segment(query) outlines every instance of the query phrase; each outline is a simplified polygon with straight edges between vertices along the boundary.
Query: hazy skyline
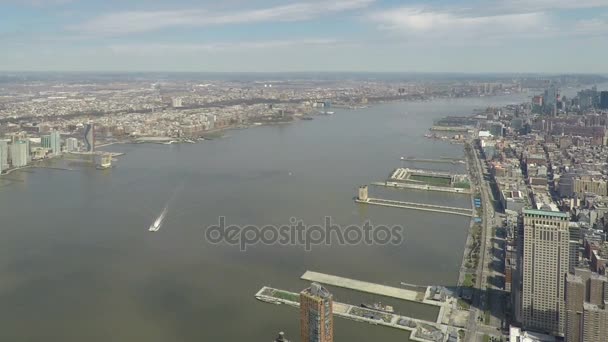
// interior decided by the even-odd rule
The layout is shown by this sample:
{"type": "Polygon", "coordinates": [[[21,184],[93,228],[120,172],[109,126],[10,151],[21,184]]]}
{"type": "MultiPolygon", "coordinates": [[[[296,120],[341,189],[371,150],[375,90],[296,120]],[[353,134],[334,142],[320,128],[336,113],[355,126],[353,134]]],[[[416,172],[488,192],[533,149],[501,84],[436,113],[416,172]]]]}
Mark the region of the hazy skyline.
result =
{"type": "Polygon", "coordinates": [[[179,1],[135,0],[120,1],[38,0],[0,0],[0,43],[4,49],[0,57],[0,71],[39,71],[48,70],[71,71],[231,71],[257,72],[280,71],[373,71],[436,72],[524,72],[557,73],[564,72],[607,73],[608,0],[578,0],[435,1],[351,0],[320,1],[316,0],[277,1],[273,0],[179,1]]]}

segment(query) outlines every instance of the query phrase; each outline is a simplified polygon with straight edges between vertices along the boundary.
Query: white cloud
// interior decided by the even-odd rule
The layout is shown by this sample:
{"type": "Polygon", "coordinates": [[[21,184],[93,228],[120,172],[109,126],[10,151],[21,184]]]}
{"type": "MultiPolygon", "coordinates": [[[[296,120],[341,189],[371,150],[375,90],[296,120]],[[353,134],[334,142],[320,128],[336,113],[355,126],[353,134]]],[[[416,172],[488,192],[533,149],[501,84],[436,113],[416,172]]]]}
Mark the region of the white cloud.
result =
{"type": "Polygon", "coordinates": [[[578,35],[594,36],[601,35],[608,35],[608,20],[599,18],[590,18],[592,19],[581,20],[577,21],[574,26],[572,32],[578,35]]]}
{"type": "Polygon", "coordinates": [[[505,0],[507,1],[502,0],[498,6],[505,8],[513,9],[521,11],[546,11],[562,9],[572,9],[595,8],[608,7],[608,0],[505,0]]]}
{"type": "Polygon", "coordinates": [[[72,2],[75,0],[0,0],[0,4],[3,3],[8,3],[12,4],[28,6],[37,7],[42,7],[60,5],[64,5],[72,2]]]}
{"type": "Polygon", "coordinates": [[[130,44],[117,44],[109,47],[111,51],[121,54],[161,54],[165,52],[169,52],[175,54],[229,51],[259,49],[274,49],[292,47],[305,47],[324,46],[342,44],[338,41],[333,39],[300,39],[298,40],[274,40],[262,41],[240,42],[225,42],[202,44],[152,43],[130,44]]]}
{"type": "Polygon", "coordinates": [[[271,21],[278,22],[299,21],[333,13],[366,8],[376,0],[337,0],[331,1],[299,2],[267,8],[219,13],[208,11],[204,9],[153,11],[130,11],[113,13],[102,15],[72,29],[93,33],[114,34],[139,33],[177,27],[197,27],[213,25],[233,24],[267,22],[271,21]]]}
{"type": "Polygon", "coordinates": [[[462,10],[443,11],[437,10],[428,10],[420,8],[403,7],[374,13],[369,18],[378,24],[380,28],[395,31],[409,37],[417,37],[425,39],[432,39],[441,38],[455,40],[478,38],[483,39],[492,39],[513,36],[519,34],[538,33],[549,29],[549,21],[547,16],[540,12],[517,14],[491,15],[474,15],[462,10]]]}

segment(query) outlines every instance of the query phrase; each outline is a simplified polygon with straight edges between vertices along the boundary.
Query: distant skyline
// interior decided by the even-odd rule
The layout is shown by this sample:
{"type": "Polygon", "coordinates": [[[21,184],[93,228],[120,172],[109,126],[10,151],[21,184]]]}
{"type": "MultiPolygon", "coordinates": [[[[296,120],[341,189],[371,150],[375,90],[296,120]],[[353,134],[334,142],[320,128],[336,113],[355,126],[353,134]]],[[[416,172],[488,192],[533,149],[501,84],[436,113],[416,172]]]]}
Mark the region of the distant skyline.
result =
{"type": "Polygon", "coordinates": [[[503,73],[608,73],[608,0],[458,0],[418,1],[380,0],[296,0],[290,1],[268,0],[180,0],[170,1],[148,0],[106,0],[0,0],[0,71],[135,71],[224,72],[302,72],[311,71],[503,73]]]}

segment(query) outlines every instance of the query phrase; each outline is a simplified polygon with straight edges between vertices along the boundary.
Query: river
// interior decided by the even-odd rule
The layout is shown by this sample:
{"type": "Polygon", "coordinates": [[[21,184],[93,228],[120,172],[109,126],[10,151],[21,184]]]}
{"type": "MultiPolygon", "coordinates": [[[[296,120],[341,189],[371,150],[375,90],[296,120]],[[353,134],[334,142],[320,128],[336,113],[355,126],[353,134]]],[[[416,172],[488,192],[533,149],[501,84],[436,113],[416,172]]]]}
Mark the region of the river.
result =
{"type": "MultiPolygon", "coordinates": [[[[462,146],[423,138],[434,119],[447,115],[469,115],[474,109],[524,101],[524,95],[381,104],[360,110],[335,110],[336,114],[290,124],[229,131],[223,139],[180,145],[114,145],[106,149],[125,153],[110,171],[81,168],[71,171],[31,169],[13,173],[0,187],[0,304],[0,341],[48,340],[53,341],[271,341],[278,331],[285,331],[289,339],[299,341],[299,317],[296,309],[257,302],[253,296],[264,284],[297,292],[308,285],[298,277],[310,270],[395,286],[401,283],[456,285],[469,222],[465,217],[400,209],[357,205],[352,199],[359,185],[384,180],[392,169],[401,165],[400,156],[435,157],[463,157],[462,146]],[[204,229],[217,222],[220,215],[232,224],[287,224],[292,216],[310,224],[320,224],[327,215],[340,225],[359,224],[368,219],[374,224],[399,225],[405,227],[405,242],[398,246],[314,246],[309,253],[300,246],[253,246],[243,253],[237,247],[206,243],[204,229]],[[146,231],[171,198],[168,213],[159,233],[146,231]]],[[[336,318],[335,341],[408,341],[404,332],[336,318]]],[[[394,305],[400,314],[433,320],[437,310],[432,308],[331,288],[336,300],[356,304],[379,300],[394,305]]],[[[373,189],[386,197],[454,206],[470,206],[468,197],[461,195],[401,190],[373,189]]]]}

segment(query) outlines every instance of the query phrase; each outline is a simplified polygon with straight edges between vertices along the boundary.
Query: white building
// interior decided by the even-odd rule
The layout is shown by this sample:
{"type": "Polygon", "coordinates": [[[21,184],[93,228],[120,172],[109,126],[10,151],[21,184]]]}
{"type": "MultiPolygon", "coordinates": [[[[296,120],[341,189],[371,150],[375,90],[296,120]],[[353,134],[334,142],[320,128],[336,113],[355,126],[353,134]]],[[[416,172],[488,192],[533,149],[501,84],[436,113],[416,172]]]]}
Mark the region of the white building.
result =
{"type": "Polygon", "coordinates": [[[509,342],[555,342],[556,338],[552,336],[539,333],[524,331],[520,328],[512,326],[510,327],[509,342]]]}
{"type": "Polygon", "coordinates": [[[9,151],[8,142],[4,140],[0,140],[0,170],[4,170],[8,169],[9,165],[8,161],[9,151]]]}
{"type": "Polygon", "coordinates": [[[74,152],[79,150],[79,143],[77,139],[72,137],[66,139],[66,148],[67,152],[74,152]]]}
{"type": "Polygon", "coordinates": [[[22,167],[27,165],[28,161],[28,144],[24,141],[17,141],[10,145],[11,159],[13,167],[22,167]]]}
{"type": "Polygon", "coordinates": [[[57,155],[61,154],[61,139],[60,132],[56,131],[52,131],[50,135],[50,146],[53,153],[53,154],[57,155]]]}
{"type": "Polygon", "coordinates": [[[179,97],[174,97],[176,98],[172,98],[172,107],[175,108],[181,108],[182,106],[182,99],[179,97]]]}

